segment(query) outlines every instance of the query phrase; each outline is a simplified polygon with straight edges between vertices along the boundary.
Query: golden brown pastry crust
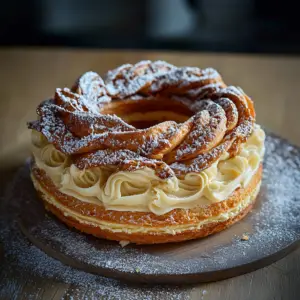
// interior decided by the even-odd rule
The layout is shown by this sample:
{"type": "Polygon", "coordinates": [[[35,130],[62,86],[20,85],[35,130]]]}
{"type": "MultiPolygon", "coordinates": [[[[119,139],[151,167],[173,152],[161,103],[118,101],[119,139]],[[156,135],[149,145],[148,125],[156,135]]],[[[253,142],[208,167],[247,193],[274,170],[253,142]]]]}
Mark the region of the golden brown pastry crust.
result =
{"type": "Polygon", "coordinates": [[[234,157],[240,149],[241,144],[245,142],[252,132],[255,121],[255,113],[252,101],[240,88],[226,85],[217,71],[211,68],[203,69],[192,67],[177,67],[161,61],[142,61],[134,65],[127,64],[108,72],[105,81],[96,73],[90,72],[83,74],[72,88],[57,89],[54,98],[41,103],[36,111],[40,119],[29,123],[29,128],[40,132],[60,151],[77,159],[79,167],[83,164],[81,160],[85,161],[89,160],[88,167],[96,167],[105,164],[110,167],[110,161],[99,158],[106,155],[105,151],[117,152],[119,156],[122,151],[133,152],[137,157],[130,159],[131,170],[143,167],[141,162],[151,159],[151,165],[156,164],[158,159],[163,171],[155,173],[162,178],[176,176],[180,177],[191,172],[200,172],[210,166],[228,151],[234,157]],[[162,110],[168,115],[168,111],[181,113],[185,120],[176,121],[171,118],[156,121],[152,124],[146,119],[148,126],[140,128],[126,122],[126,116],[138,112],[145,116],[150,112],[158,112],[162,110]],[[98,158],[94,160],[94,151],[99,152],[98,158]]]}
{"type": "Polygon", "coordinates": [[[252,200],[248,206],[244,208],[235,216],[230,218],[225,221],[215,221],[205,224],[198,229],[177,230],[176,233],[167,233],[160,229],[167,228],[175,228],[178,226],[187,225],[196,226],[202,221],[212,218],[229,211],[237,206],[245,199],[252,196],[254,198],[261,180],[262,172],[262,164],[253,176],[246,188],[239,188],[232,193],[228,199],[220,202],[214,203],[207,207],[191,209],[176,209],[163,215],[156,215],[150,212],[128,212],[107,210],[102,206],[83,202],[73,197],[64,194],[59,191],[43,170],[37,168],[33,161],[31,169],[33,181],[39,183],[36,186],[39,196],[43,200],[45,207],[67,225],[75,228],[85,233],[91,234],[97,237],[120,241],[127,241],[139,244],[149,244],[173,242],[178,242],[203,237],[223,230],[243,218],[251,209],[254,203],[255,199],[252,200]],[[59,208],[48,201],[46,193],[59,204],[82,216],[91,217],[95,220],[100,221],[104,221],[106,225],[111,224],[123,224],[124,232],[115,232],[111,230],[100,228],[96,223],[92,225],[80,222],[69,214],[65,214],[59,208]],[[151,229],[151,231],[140,232],[126,231],[126,226],[140,228],[151,229]]]}
{"type": "MultiPolygon", "coordinates": [[[[97,167],[114,167],[116,172],[121,170],[132,171],[148,167],[154,170],[156,175],[162,179],[170,178],[174,176],[181,178],[190,173],[198,173],[209,167],[223,155],[228,153],[231,157],[236,155],[253,131],[255,120],[255,110],[251,99],[239,88],[226,85],[218,72],[210,68],[177,67],[161,61],[143,61],[134,65],[126,64],[108,72],[104,81],[97,73],[88,72],[81,76],[72,88],[57,89],[54,98],[41,103],[37,110],[40,119],[29,123],[29,127],[39,132],[58,150],[64,153],[77,168],[86,169],[97,167]],[[172,116],[167,113],[172,112],[172,116]]],[[[163,215],[159,215],[149,212],[118,211],[106,210],[104,206],[85,202],[61,193],[44,171],[38,168],[33,160],[32,167],[32,178],[36,188],[47,209],[68,225],[84,232],[108,239],[143,244],[177,242],[206,236],[222,230],[239,220],[251,209],[261,180],[262,166],[256,172],[247,187],[235,190],[226,200],[203,207],[188,209],[175,209],[163,215]],[[234,213],[223,216],[234,209],[234,213]]]]}

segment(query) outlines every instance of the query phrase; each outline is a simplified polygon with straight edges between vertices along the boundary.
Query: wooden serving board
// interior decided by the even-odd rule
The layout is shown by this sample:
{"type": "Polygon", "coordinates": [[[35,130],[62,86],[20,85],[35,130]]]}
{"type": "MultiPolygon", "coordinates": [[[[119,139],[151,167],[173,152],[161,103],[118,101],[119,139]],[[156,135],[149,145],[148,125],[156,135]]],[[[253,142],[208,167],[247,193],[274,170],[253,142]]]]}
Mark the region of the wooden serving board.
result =
{"type": "Polygon", "coordinates": [[[252,212],[242,220],[223,232],[198,240],[172,244],[144,246],[130,245],[123,248],[118,243],[99,239],[93,237],[68,228],[53,216],[46,213],[41,203],[37,198],[31,183],[27,166],[27,175],[23,177],[21,187],[26,185],[26,193],[20,188],[13,191],[15,199],[26,202],[26,206],[20,205],[19,217],[18,221],[21,229],[31,242],[49,255],[71,266],[104,276],[128,281],[154,283],[173,283],[177,284],[215,281],[243,274],[265,266],[281,258],[298,246],[300,237],[300,150],[274,135],[267,135],[264,166],[264,173],[261,191],[252,212]],[[250,238],[246,241],[241,240],[244,233],[250,238]]]}

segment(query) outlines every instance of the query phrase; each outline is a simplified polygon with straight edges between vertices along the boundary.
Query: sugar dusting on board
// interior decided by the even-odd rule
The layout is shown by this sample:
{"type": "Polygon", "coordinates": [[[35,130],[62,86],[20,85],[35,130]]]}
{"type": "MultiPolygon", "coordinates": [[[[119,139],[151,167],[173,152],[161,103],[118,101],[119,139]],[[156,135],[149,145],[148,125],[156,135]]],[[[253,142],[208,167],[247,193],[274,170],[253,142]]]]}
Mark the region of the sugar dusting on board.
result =
{"type": "MultiPolygon", "coordinates": [[[[6,196],[1,201],[1,211],[6,212],[5,217],[0,219],[0,240],[3,244],[6,264],[11,268],[18,270],[22,273],[23,271],[28,272],[35,276],[40,276],[46,278],[52,278],[60,282],[72,284],[74,287],[65,294],[65,299],[138,299],[157,299],[161,298],[168,299],[189,299],[189,294],[193,287],[159,286],[130,285],[119,281],[84,272],[65,265],[59,261],[46,255],[45,253],[30,243],[24,236],[19,229],[16,215],[20,213],[21,206],[23,208],[30,202],[29,198],[23,197],[20,194],[16,195],[15,190],[22,188],[22,193],[32,196],[32,191],[31,186],[28,180],[28,171],[26,166],[21,169],[7,191],[6,196]],[[87,298],[80,298],[83,291],[87,298]],[[15,198],[20,195],[23,198],[15,198]]],[[[68,234],[64,231],[60,233],[51,231],[57,227],[53,227],[50,221],[49,226],[40,233],[48,237],[51,236],[58,242],[64,243],[64,237],[70,242],[68,234]]],[[[110,253],[118,244],[113,242],[111,246],[106,248],[105,252],[109,258],[104,262],[108,266],[114,266],[114,253],[110,253]]],[[[77,244],[75,248],[89,252],[90,248],[81,243],[89,237],[82,235],[82,237],[73,242],[77,244]]],[[[2,281],[0,284],[0,298],[10,297],[10,291],[8,286],[3,286],[2,281]]],[[[139,272],[142,268],[141,264],[137,269],[132,268],[131,272],[139,272]]],[[[94,252],[96,262],[98,253],[94,252]]]]}
{"type": "Polygon", "coordinates": [[[173,245],[166,245],[161,250],[156,246],[134,246],[130,245],[123,248],[117,243],[98,240],[92,237],[69,230],[63,225],[49,216],[45,217],[37,215],[33,207],[37,204],[29,177],[27,164],[20,170],[1,204],[6,211],[5,218],[0,219],[0,239],[2,240],[7,260],[15,268],[29,271],[39,276],[52,278],[81,287],[90,287],[94,292],[95,297],[105,296],[115,299],[150,299],[162,297],[170,299],[187,299],[193,287],[134,287],[112,279],[108,279],[73,269],[48,256],[27,241],[19,230],[16,221],[16,215],[27,211],[33,220],[42,219],[41,225],[31,227],[31,234],[44,243],[48,243],[66,256],[71,257],[75,260],[91,266],[102,267],[112,271],[118,271],[140,276],[162,274],[169,275],[199,273],[233,267],[242,263],[247,263],[272,254],[278,250],[284,248],[300,238],[300,151],[279,138],[268,135],[266,142],[266,150],[264,168],[264,178],[260,194],[256,205],[250,215],[229,229],[217,235],[201,240],[173,245]],[[182,257],[174,259],[171,252],[178,248],[183,250],[182,257]],[[250,237],[245,241],[240,240],[244,234],[250,237]],[[192,244],[191,250],[185,251],[192,244]]]}

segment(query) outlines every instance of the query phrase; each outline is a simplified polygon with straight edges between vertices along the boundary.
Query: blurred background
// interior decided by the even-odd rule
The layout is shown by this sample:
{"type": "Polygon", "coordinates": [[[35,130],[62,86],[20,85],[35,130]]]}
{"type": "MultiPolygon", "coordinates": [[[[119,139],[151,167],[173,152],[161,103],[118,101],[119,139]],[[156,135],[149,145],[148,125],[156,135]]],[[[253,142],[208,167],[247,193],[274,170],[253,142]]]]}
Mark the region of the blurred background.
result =
{"type": "Polygon", "coordinates": [[[13,0],[1,3],[0,18],[0,42],[2,46],[56,46],[106,48],[166,49],[183,50],[212,51],[260,53],[275,53],[296,54],[300,52],[300,23],[298,19],[298,9],[297,1],[286,0],[283,2],[267,0],[124,0],[37,0],[28,1],[13,0]]]}

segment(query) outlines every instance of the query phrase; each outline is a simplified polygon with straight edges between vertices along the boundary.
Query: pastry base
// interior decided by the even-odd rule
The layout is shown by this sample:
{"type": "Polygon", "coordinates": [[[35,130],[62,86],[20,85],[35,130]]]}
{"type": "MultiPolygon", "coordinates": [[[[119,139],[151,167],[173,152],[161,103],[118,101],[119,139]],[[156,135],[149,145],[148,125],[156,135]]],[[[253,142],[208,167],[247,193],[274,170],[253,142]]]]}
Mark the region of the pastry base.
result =
{"type": "Polygon", "coordinates": [[[244,217],[251,209],[254,203],[260,187],[262,172],[262,164],[259,168],[245,188],[238,188],[225,200],[203,208],[187,209],[176,209],[166,214],[159,216],[149,212],[124,212],[107,210],[102,206],[84,202],[60,192],[43,170],[37,168],[33,161],[31,168],[31,173],[32,179],[39,196],[43,201],[46,209],[51,212],[63,222],[69,226],[86,233],[102,238],[119,241],[127,241],[131,243],[142,244],[152,244],[174,242],[179,242],[204,237],[223,230],[230,226],[244,217]],[[215,220],[220,215],[229,212],[239,205],[241,206],[237,213],[225,220],[215,220]],[[247,205],[241,205],[248,197],[247,205]]]}

